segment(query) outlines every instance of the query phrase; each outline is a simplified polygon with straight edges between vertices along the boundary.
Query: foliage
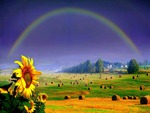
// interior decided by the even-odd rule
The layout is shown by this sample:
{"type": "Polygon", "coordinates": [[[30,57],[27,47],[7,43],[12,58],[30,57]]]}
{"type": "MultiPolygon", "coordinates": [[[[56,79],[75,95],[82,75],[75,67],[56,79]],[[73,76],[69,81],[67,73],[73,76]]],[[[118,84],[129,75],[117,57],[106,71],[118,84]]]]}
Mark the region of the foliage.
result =
{"type": "Polygon", "coordinates": [[[137,73],[139,70],[139,65],[135,59],[131,59],[129,63],[129,65],[127,69],[128,73],[130,74],[137,73]]]}
{"type": "Polygon", "coordinates": [[[95,64],[96,69],[96,73],[104,72],[103,62],[100,58],[95,64]]]}
{"type": "Polygon", "coordinates": [[[89,61],[91,60],[88,60],[76,66],[75,66],[61,70],[64,72],[75,73],[90,73],[103,72],[104,71],[103,62],[103,61],[99,59],[95,64],[93,64],[89,61]]]}

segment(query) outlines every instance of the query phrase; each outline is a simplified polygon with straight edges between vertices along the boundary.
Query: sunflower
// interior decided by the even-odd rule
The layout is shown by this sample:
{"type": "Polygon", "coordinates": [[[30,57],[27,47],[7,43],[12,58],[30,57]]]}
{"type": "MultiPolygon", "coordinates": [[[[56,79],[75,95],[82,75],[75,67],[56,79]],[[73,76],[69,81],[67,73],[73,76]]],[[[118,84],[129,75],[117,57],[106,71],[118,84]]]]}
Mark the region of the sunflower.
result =
{"type": "Polygon", "coordinates": [[[35,109],[35,104],[33,100],[30,101],[30,107],[31,105],[30,109],[29,107],[25,105],[24,108],[25,108],[27,113],[33,113],[35,109]]]}
{"type": "Polygon", "coordinates": [[[39,99],[37,100],[43,103],[45,103],[48,97],[47,94],[43,93],[40,93],[37,98],[39,99]]]}
{"type": "Polygon", "coordinates": [[[29,98],[32,94],[32,90],[33,92],[35,88],[35,84],[39,83],[35,80],[39,79],[39,76],[37,75],[41,75],[41,72],[37,71],[33,65],[33,61],[32,57],[31,59],[24,56],[21,56],[22,60],[22,62],[18,61],[15,61],[15,63],[19,65],[19,68],[15,69],[13,72],[13,77],[17,79],[16,84],[15,82],[15,86],[17,86],[17,87],[16,91],[26,98],[29,98]]]}
{"type": "Polygon", "coordinates": [[[8,93],[7,90],[6,90],[2,88],[0,88],[0,94],[3,93],[8,93]]]}

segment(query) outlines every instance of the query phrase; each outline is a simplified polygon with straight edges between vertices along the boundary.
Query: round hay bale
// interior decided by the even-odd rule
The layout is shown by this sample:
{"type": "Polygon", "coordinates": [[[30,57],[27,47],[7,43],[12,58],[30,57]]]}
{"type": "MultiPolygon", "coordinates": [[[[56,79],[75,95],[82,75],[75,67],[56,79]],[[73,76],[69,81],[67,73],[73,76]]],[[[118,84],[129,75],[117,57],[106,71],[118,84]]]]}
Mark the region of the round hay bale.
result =
{"type": "Polygon", "coordinates": [[[138,100],[138,97],[136,96],[133,97],[134,100],[138,100]]]}
{"type": "Polygon", "coordinates": [[[144,96],[140,98],[140,104],[150,104],[150,95],[146,95],[148,96],[144,96]]]}
{"type": "Polygon", "coordinates": [[[107,89],[106,85],[105,87],[104,85],[104,89],[107,89]]]}
{"type": "Polygon", "coordinates": [[[54,82],[51,82],[51,84],[54,84],[54,82]]]}
{"type": "Polygon", "coordinates": [[[128,96],[128,99],[133,99],[135,97],[131,96],[128,96]]]}
{"type": "Polygon", "coordinates": [[[66,100],[72,98],[68,95],[63,98],[66,99],[66,100]]]}
{"type": "Polygon", "coordinates": [[[123,99],[126,100],[129,98],[126,96],[124,96],[123,99]]]}
{"type": "Polygon", "coordinates": [[[136,76],[133,76],[132,79],[136,79],[136,76]]]}
{"type": "Polygon", "coordinates": [[[112,101],[120,100],[120,96],[118,95],[113,95],[112,97],[112,101]]]}
{"type": "Polygon", "coordinates": [[[115,88],[113,86],[109,86],[110,90],[111,89],[115,88]]]}
{"type": "Polygon", "coordinates": [[[58,84],[58,87],[61,87],[61,84],[58,84]]]}
{"type": "Polygon", "coordinates": [[[85,96],[84,95],[80,95],[79,98],[79,100],[84,100],[85,98],[85,96]]]}
{"type": "Polygon", "coordinates": [[[85,84],[85,86],[88,86],[88,84],[85,84]]]}
{"type": "Polygon", "coordinates": [[[100,88],[104,89],[105,86],[103,85],[101,85],[100,88]]]}
{"type": "Polygon", "coordinates": [[[145,86],[143,84],[141,87],[140,85],[140,90],[145,90],[145,86]]]}
{"type": "Polygon", "coordinates": [[[120,78],[123,76],[119,75],[119,79],[120,78]]]}
{"type": "Polygon", "coordinates": [[[88,90],[92,90],[92,88],[90,87],[88,87],[88,90]]]}

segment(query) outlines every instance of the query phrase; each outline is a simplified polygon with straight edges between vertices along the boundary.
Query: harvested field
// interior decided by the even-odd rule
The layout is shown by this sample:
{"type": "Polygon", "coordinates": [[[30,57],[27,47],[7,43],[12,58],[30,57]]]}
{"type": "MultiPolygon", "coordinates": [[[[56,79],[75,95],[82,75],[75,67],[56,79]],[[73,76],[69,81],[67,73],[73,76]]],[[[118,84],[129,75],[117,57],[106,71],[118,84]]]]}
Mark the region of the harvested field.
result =
{"type": "Polygon", "coordinates": [[[111,98],[87,98],[83,100],[82,101],[77,99],[63,100],[58,100],[54,101],[54,100],[46,102],[46,110],[45,108],[46,113],[88,113],[86,112],[91,113],[147,113],[147,110],[150,109],[150,106],[140,105],[140,100],[124,100],[120,99],[119,101],[112,101],[111,98]],[[147,108],[143,110],[142,108],[147,108]]]}

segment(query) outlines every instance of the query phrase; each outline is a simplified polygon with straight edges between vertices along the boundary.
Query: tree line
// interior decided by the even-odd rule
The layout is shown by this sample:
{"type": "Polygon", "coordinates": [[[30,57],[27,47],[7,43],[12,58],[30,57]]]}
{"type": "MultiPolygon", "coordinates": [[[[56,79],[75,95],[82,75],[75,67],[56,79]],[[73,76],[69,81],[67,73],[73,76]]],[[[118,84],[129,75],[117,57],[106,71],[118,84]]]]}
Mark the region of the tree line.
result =
{"type": "Polygon", "coordinates": [[[92,61],[88,60],[84,62],[79,64],[79,65],[67,68],[62,70],[62,72],[73,73],[99,73],[104,72],[104,70],[103,61],[100,59],[98,59],[95,63],[91,63],[91,62],[92,61]]]}
{"type": "MultiPolygon", "coordinates": [[[[105,63],[109,64],[107,62],[103,61],[100,59],[98,59],[95,63],[91,63],[91,62],[90,60],[84,61],[86,62],[81,63],[78,65],[71,67],[63,69],[62,72],[73,73],[99,73],[104,72],[104,67],[106,66],[103,66],[107,64],[105,63]]],[[[139,71],[139,63],[136,63],[138,62],[134,59],[131,59],[129,63],[128,62],[127,72],[130,74],[134,73],[138,73],[139,71]]],[[[121,65],[121,63],[115,63],[112,65],[117,66],[121,65]]]]}

